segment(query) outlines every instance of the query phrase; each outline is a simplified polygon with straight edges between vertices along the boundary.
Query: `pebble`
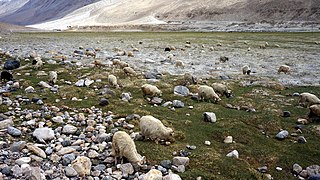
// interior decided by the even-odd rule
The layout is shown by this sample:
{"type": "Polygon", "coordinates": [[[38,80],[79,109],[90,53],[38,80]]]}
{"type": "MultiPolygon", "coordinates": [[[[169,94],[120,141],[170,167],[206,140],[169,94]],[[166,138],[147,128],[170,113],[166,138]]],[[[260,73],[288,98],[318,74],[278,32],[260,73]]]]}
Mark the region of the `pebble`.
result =
{"type": "Polygon", "coordinates": [[[167,169],[170,169],[172,165],[172,162],[169,160],[162,160],[160,163],[161,166],[167,169]]]}
{"type": "Polygon", "coordinates": [[[145,180],[150,180],[148,179],[152,180],[151,179],[155,180],[159,180],[163,178],[161,171],[155,169],[151,169],[149,172],[144,175],[143,175],[142,179],[145,180]]]}
{"type": "Polygon", "coordinates": [[[278,171],[282,171],[283,169],[280,167],[276,167],[277,172],[278,171]]]}
{"type": "Polygon", "coordinates": [[[289,132],[285,130],[283,130],[279,132],[276,136],[277,139],[282,140],[286,138],[289,134],[289,132]]]}
{"type": "Polygon", "coordinates": [[[233,143],[233,137],[231,136],[227,136],[226,138],[225,136],[224,143],[228,144],[233,143]]]}
{"type": "Polygon", "coordinates": [[[67,134],[73,134],[77,131],[77,127],[76,127],[72,125],[68,124],[64,126],[62,130],[62,133],[67,134]]]}
{"type": "Polygon", "coordinates": [[[287,111],[283,111],[282,117],[290,117],[291,116],[291,112],[287,111]]]}
{"type": "Polygon", "coordinates": [[[74,177],[78,175],[77,171],[73,168],[68,166],[66,168],[65,166],[64,172],[65,170],[65,175],[68,177],[74,177]]]}
{"type": "Polygon", "coordinates": [[[10,135],[15,136],[19,136],[23,133],[20,132],[22,131],[14,127],[10,126],[8,126],[7,131],[10,135]]]}
{"type": "Polygon", "coordinates": [[[203,114],[203,120],[206,122],[212,122],[213,123],[217,121],[215,113],[211,112],[206,112],[204,113],[203,114]]]}
{"type": "Polygon", "coordinates": [[[304,136],[299,136],[298,139],[298,143],[304,144],[308,142],[307,141],[304,136]]]}
{"type": "Polygon", "coordinates": [[[105,98],[101,98],[99,104],[101,106],[105,106],[109,105],[109,100],[105,98]]]}
{"type": "Polygon", "coordinates": [[[237,150],[234,150],[232,151],[226,155],[228,157],[239,158],[239,154],[237,150]]]}
{"type": "Polygon", "coordinates": [[[82,156],[78,156],[76,160],[72,162],[72,166],[77,172],[80,176],[83,176],[90,175],[91,165],[92,165],[91,161],[88,157],[82,156]]]}
{"type": "Polygon", "coordinates": [[[33,144],[29,143],[26,145],[29,150],[33,152],[37,155],[43,158],[46,158],[46,155],[44,151],[38,147],[33,144]]]}
{"type": "Polygon", "coordinates": [[[38,128],[33,132],[33,136],[35,137],[40,141],[45,141],[54,139],[55,135],[53,130],[50,128],[45,127],[43,128],[38,128]]]}
{"type": "Polygon", "coordinates": [[[178,108],[183,108],[185,106],[183,102],[179,100],[174,100],[172,103],[173,107],[178,108]]]}
{"type": "Polygon", "coordinates": [[[0,122],[0,130],[3,129],[7,129],[8,127],[13,125],[13,123],[12,119],[6,119],[1,121],[0,122]]]}
{"type": "Polygon", "coordinates": [[[211,144],[211,142],[209,141],[205,141],[204,144],[208,146],[212,145],[211,144]]]}
{"type": "Polygon", "coordinates": [[[259,167],[258,170],[259,172],[263,173],[267,173],[268,169],[267,166],[261,166],[263,167],[259,167]]]}
{"type": "Polygon", "coordinates": [[[299,174],[303,169],[300,165],[296,163],[296,164],[293,165],[292,169],[295,174],[299,174]]]}
{"type": "Polygon", "coordinates": [[[134,173],[134,169],[131,163],[124,163],[126,164],[122,164],[120,167],[120,169],[124,177],[128,177],[128,175],[130,175],[134,173]]]}
{"type": "Polygon", "coordinates": [[[14,162],[19,165],[26,164],[30,163],[31,162],[31,158],[29,157],[23,157],[18,159],[14,162]]]}
{"type": "Polygon", "coordinates": [[[172,161],[172,165],[177,166],[182,165],[187,166],[189,163],[190,159],[187,157],[181,157],[177,156],[179,157],[174,157],[172,161]]]}
{"type": "Polygon", "coordinates": [[[188,96],[190,92],[188,88],[184,86],[175,86],[174,89],[174,94],[177,95],[184,96],[188,96]]]}

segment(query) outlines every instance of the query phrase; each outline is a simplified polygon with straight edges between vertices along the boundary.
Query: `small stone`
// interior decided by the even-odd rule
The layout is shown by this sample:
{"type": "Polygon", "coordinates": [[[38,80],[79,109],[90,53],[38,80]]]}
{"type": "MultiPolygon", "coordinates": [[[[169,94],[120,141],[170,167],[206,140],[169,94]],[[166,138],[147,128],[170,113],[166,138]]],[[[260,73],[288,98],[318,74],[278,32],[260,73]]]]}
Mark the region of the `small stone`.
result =
{"type": "Polygon", "coordinates": [[[76,151],[74,148],[68,147],[64,147],[60,149],[57,153],[58,155],[63,156],[63,155],[72,153],[76,151]]]}
{"type": "Polygon", "coordinates": [[[1,169],[1,173],[7,176],[11,176],[13,172],[12,171],[10,167],[6,166],[2,168],[1,169]]]}
{"type": "Polygon", "coordinates": [[[179,100],[175,100],[172,102],[173,104],[172,103],[173,107],[178,108],[183,108],[185,106],[183,102],[179,100]]]}
{"type": "Polygon", "coordinates": [[[228,136],[224,139],[224,143],[228,144],[233,143],[233,137],[232,136],[228,136]]]}
{"type": "Polygon", "coordinates": [[[13,125],[13,123],[12,119],[6,119],[4,120],[0,120],[0,130],[3,129],[7,129],[8,127],[13,125]]]}
{"type": "Polygon", "coordinates": [[[80,176],[83,176],[90,175],[91,165],[92,165],[91,160],[87,157],[83,156],[79,156],[76,160],[72,162],[72,167],[77,171],[80,176]]]}
{"type": "Polygon", "coordinates": [[[169,160],[162,160],[160,163],[161,166],[167,169],[170,169],[172,165],[172,162],[169,160]]]}
{"type": "Polygon", "coordinates": [[[120,167],[120,169],[124,177],[128,177],[128,175],[130,175],[134,173],[134,169],[131,163],[125,163],[127,164],[122,164],[120,167]]]}
{"type": "Polygon", "coordinates": [[[188,145],[186,147],[191,150],[195,150],[196,148],[196,146],[192,146],[188,145]]]}
{"type": "Polygon", "coordinates": [[[25,147],[26,143],[25,141],[18,141],[20,142],[15,142],[11,145],[10,150],[10,151],[15,152],[19,152],[25,147]]]}
{"type": "Polygon", "coordinates": [[[85,86],[84,82],[85,84],[85,80],[82,79],[78,81],[75,83],[75,86],[80,87],[84,87],[85,86]]]}
{"type": "Polygon", "coordinates": [[[209,141],[205,141],[204,144],[208,146],[212,145],[211,144],[211,142],[209,141]]]}
{"type": "Polygon", "coordinates": [[[76,127],[72,125],[68,124],[64,126],[62,130],[62,133],[67,134],[73,134],[77,131],[77,127],[76,127]]]}
{"type": "Polygon", "coordinates": [[[14,162],[19,165],[26,164],[30,163],[31,162],[31,158],[29,157],[23,157],[18,159],[14,162]]]}
{"type": "Polygon", "coordinates": [[[38,167],[31,167],[30,176],[29,174],[30,179],[39,180],[46,179],[45,175],[44,174],[43,170],[38,167]]]}
{"type": "Polygon", "coordinates": [[[184,96],[188,96],[190,92],[188,88],[184,86],[176,86],[174,89],[174,94],[177,95],[184,96]]]}
{"type": "Polygon", "coordinates": [[[73,177],[78,175],[77,171],[73,168],[68,166],[66,167],[65,167],[64,171],[65,169],[65,175],[68,177],[73,177]]]}
{"type": "Polygon", "coordinates": [[[150,104],[154,104],[159,105],[162,103],[163,99],[158,97],[153,97],[151,101],[150,100],[150,104]]]}
{"type": "Polygon", "coordinates": [[[104,98],[101,98],[99,104],[101,106],[105,106],[109,105],[109,103],[108,99],[104,98]]]}
{"type": "Polygon", "coordinates": [[[279,132],[276,136],[277,139],[282,140],[286,138],[289,134],[289,132],[285,130],[283,130],[279,132]]]}
{"type": "Polygon", "coordinates": [[[181,165],[187,166],[188,165],[190,160],[189,159],[188,157],[181,157],[177,156],[179,157],[174,157],[172,161],[172,165],[178,166],[181,165]]]}
{"type": "Polygon", "coordinates": [[[71,154],[67,154],[63,155],[62,159],[62,163],[65,167],[66,166],[72,163],[73,160],[74,162],[75,158],[76,158],[74,153],[69,153],[71,154]]]}
{"type": "Polygon", "coordinates": [[[43,158],[46,158],[46,155],[44,151],[38,147],[33,144],[29,143],[26,145],[29,150],[33,152],[37,155],[43,158]]]}
{"type": "Polygon", "coordinates": [[[161,106],[166,107],[173,105],[172,104],[172,103],[173,102],[170,101],[166,102],[161,106]]]}
{"type": "Polygon", "coordinates": [[[162,180],[163,177],[161,171],[155,169],[151,169],[149,172],[144,175],[143,175],[142,179],[145,180],[162,180]]]}
{"type": "Polygon", "coordinates": [[[294,163],[292,170],[293,168],[293,173],[298,174],[304,169],[300,166],[300,165],[296,163],[295,165],[294,163]]]}
{"type": "Polygon", "coordinates": [[[212,122],[213,123],[217,121],[215,113],[211,112],[206,112],[204,113],[203,114],[203,118],[205,122],[212,122]]]}
{"type": "Polygon", "coordinates": [[[291,112],[287,111],[283,111],[282,117],[290,117],[291,116],[291,112]]]}
{"type": "Polygon", "coordinates": [[[98,153],[94,150],[89,150],[88,155],[89,158],[95,158],[99,157],[99,153],[98,153]]]}
{"type": "Polygon", "coordinates": [[[14,127],[10,126],[8,126],[7,131],[10,135],[15,136],[20,136],[21,135],[21,131],[18,129],[14,127]]]}
{"type": "Polygon", "coordinates": [[[34,93],[35,91],[35,89],[31,86],[30,86],[26,88],[25,91],[27,93],[34,93]]]}
{"type": "Polygon", "coordinates": [[[307,119],[299,118],[297,121],[297,123],[305,125],[310,123],[309,122],[307,119]]]}
{"type": "Polygon", "coordinates": [[[105,171],[106,170],[106,166],[104,164],[100,164],[96,166],[93,168],[93,169],[97,171],[105,171]]]}
{"type": "Polygon", "coordinates": [[[54,139],[55,135],[53,130],[50,128],[44,127],[46,128],[38,128],[33,132],[33,136],[37,138],[39,141],[43,141],[50,140],[54,139]]]}
{"type": "Polygon", "coordinates": [[[308,180],[320,180],[320,174],[314,174],[316,175],[312,175],[308,177],[308,180]]]}
{"type": "Polygon", "coordinates": [[[120,96],[121,100],[127,102],[129,102],[132,98],[132,97],[131,93],[122,93],[120,96]]]}
{"type": "Polygon", "coordinates": [[[53,117],[51,120],[56,123],[64,123],[63,118],[60,116],[55,116],[57,117],[53,117]]]}
{"type": "Polygon", "coordinates": [[[267,166],[261,166],[263,167],[259,167],[258,170],[258,171],[262,173],[266,173],[268,170],[267,166]]]}
{"type": "Polygon", "coordinates": [[[300,96],[300,94],[296,92],[297,93],[293,93],[292,96],[300,96]]]}
{"type": "Polygon", "coordinates": [[[230,157],[239,158],[239,154],[237,150],[234,150],[232,151],[225,156],[230,157]]]}
{"type": "Polygon", "coordinates": [[[282,171],[283,169],[280,167],[276,167],[277,172],[278,171],[282,171]]]}
{"type": "Polygon", "coordinates": [[[172,169],[179,173],[184,173],[185,171],[185,166],[184,165],[181,165],[177,166],[172,166],[172,169]]]}
{"type": "Polygon", "coordinates": [[[318,165],[310,165],[312,166],[308,166],[306,169],[308,174],[308,176],[312,176],[315,175],[320,174],[320,166],[318,165]]]}
{"type": "Polygon", "coordinates": [[[16,165],[10,170],[13,172],[13,176],[17,178],[21,177],[22,175],[22,169],[17,165],[16,165]]]}
{"type": "Polygon", "coordinates": [[[305,144],[307,141],[304,136],[299,136],[298,139],[298,143],[305,144]]]}
{"type": "Polygon", "coordinates": [[[182,180],[180,176],[178,174],[170,173],[162,178],[164,179],[162,180],[182,180]]]}

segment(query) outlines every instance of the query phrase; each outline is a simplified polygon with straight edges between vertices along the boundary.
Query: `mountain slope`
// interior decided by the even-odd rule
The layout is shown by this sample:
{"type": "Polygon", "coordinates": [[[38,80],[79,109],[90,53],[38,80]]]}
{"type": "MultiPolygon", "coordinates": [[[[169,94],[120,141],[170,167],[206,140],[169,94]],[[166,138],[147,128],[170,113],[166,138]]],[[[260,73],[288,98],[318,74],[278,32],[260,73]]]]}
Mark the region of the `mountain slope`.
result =
{"type": "MultiPolygon", "coordinates": [[[[26,25],[44,22],[49,20],[53,20],[61,18],[66,15],[77,9],[97,1],[99,0],[78,0],[74,1],[68,0],[28,0],[24,5],[17,9],[11,9],[11,13],[7,12],[0,16],[0,22],[4,22],[13,24],[22,25],[26,25]]],[[[6,8],[13,5],[17,1],[23,1],[21,0],[15,0],[8,2],[4,2],[2,8],[6,8]]]]}

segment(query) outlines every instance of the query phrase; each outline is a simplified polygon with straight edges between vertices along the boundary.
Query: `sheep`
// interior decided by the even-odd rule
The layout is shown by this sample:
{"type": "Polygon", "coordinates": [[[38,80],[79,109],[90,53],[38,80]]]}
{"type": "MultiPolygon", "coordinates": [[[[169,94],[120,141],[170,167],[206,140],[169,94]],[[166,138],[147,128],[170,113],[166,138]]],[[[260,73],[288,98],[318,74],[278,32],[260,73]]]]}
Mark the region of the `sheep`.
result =
{"type": "Polygon", "coordinates": [[[156,141],[156,143],[161,140],[166,140],[166,141],[171,139],[173,135],[173,129],[166,127],[163,124],[160,120],[155,118],[155,117],[148,115],[146,116],[142,116],[140,119],[139,125],[141,132],[142,136],[146,137],[144,138],[149,138],[153,141],[156,141]]]}
{"type": "Polygon", "coordinates": [[[179,68],[178,67],[184,68],[184,63],[180,60],[176,60],[176,61],[175,67],[179,68]]]}
{"type": "Polygon", "coordinates": [[[153,97],[157,96],[161,96],[162,95],[162,91],[157,88],[156,86],[149,84],[145,84],[141,87],[143,94],[144,97],[148,95],[149,96],[153,97]]]}
{"type": "Polygon", "coordinates": [[[199,85],[198,91],[199,99],[202,100],[206,100],[221,101],[221,100],[217,94],[215,92],[213,88],[206,85],[201,85],[200,87],[199,85]]]}
{"type": "Polygon", "coordinates": [[[246,75],[244,74],[250,75],[251,71],[251,70],[250,66],[246,65],[242,67],[242,71],[244,75],[246,75]]]}
{"type": "Polygon", "coordinates": [[[299,105],[304,106],[302,107],[307,107],[311,106],[315,104],[320,104],[320,100],[316,95],[309,93],[308,93],[304,92],[306,93],[302,93],[298,96],[300,97],[299,101],[299,105]]]}
{"type": "Polygon", "coordinates": [[[137,152],[135,144],[133,140],[126,132],[122,131],[118,131],[113,135],[112,142],[112,150],[111,155],[115,157],[115,163],[117,163],[117,159],[119,156],[121,160],[122,158],[121,165],[123,163],[123,159],[122,159],[124,157],[131,163],[135,165],[141,166],[143,163],[145,159],[144,157],[140,157],[142,156],[137,152]]]}
{"type": "Polygon", "coordinates": [[[49,74],[49,83],[50,85],[54,85],[56,83],[57,79],[57,72],[55,71],[50,71],[49,74]]]}
{"type": "Polygon", "coordinates": [[[197,77],[189,73],[185,73],[184,76],[184,84],[187,85],[193,84],[197,84],[198,79],[197,78],[197,77]]]}
{"type": "Polygon", "coordinates": [[[232,93],[225,84],[218,83],[214,83],[211,85],[215,92],[219,93],[222,97],[224,94],[227,98],[231,97],[232,93]]]}
{"type": "Polygon", "coordinates": [[[126,75],[131,76],[136,76],[137,74],[135,70],[130,67],[124,67],[123,70],[126,75]]]}
{"type": "Polygon", "coordinates": [[[117,81],[117,77],[111,74],[111,75],[108,76],[108,80],[109,84],[115,87],[118,86],[117,81]]]}
{"type": "Polygon", "coordinates": [[[320,104],[316,104],[309,107],[310,110],[309,117],[319,117],[320,119],[320,104]]]}
{"type": "Polygon", "coordinates": [[[286,65],[281,65],[278,70],[278,74],[280,74],[282,72],[286,74],[290,71],[290,67],[286,65]]]}
{"type": "Polygon", "coordinates": [[[3,80],[4,82],[9,81],[13,81],[13,76],[10,72],[6,71],[2,71],[0,75],[0,79],[1,83],[3,80]]]}
{"type": "Polygon", "coordinates": [[[113,58],[112,63],[113,66],[122,68],[130,66],[128,64],[128,63],[125,62],[118,59],[114,59],[113,58]]]}

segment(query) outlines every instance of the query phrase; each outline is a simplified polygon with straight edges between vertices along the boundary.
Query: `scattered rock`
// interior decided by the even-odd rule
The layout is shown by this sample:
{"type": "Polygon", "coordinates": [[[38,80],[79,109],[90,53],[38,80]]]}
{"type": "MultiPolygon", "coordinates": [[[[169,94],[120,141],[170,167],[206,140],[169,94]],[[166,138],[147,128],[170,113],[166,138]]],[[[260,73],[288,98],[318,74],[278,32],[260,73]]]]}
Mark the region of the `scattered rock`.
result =
{"type": "Polygon", "coordinates": [[[80,176],[83,176],[90,175],[91,165],[92,165],[91,160],[87,157],[83,156],[79,156],[76,160],[72,162],[72,166],[77,172],[80,176]]]}
{"type": "Polygon", "coordinates": [[[128,175],[130,175],[134,173],[134,169],[131,163],[125,163],[127,164],[122,164],[120,167],[120,169],[124,177],[128,177],[128,175]]]}
{"type": "Polygon", "coordinates": [[[73,168],[68,166],[66,167],[65,167],[64,171],[65,169],[65,175],[68,177],[74,177],[78,175],[77,171],[73,168]]]}
{"type": "Polygon", "coordinates": [[[276,136],[277,139],[282,140],[286,138],[289,134],[289,132],[285,130],[283,130],[279,132],[276,136]]]}
{"type": "Polygon", "coordinates": [[[224,143],[228,144],[233,143],[233,137],[232,136],[228,136],[224,139],[224,143]]]}
{"type": "Polygon", "coordinates": [[[300,166],[300,165],[296,163],[295,165],[294,163],[292,170],[293,168],[293,173],[298,174],[304,169],[300,166]]]}
{"type": "Polygon", "coordinates": [[[299,136],[298,139],[298,143],[305,144],[307,141],[304,136],[299,136]]]}
{"type": "Polygon", "coordinates": [[[203,114],[203,118],[205,122],[212,122],[213,123],[217,121],[215,113],[211,112],[206,112],[204,113],[203,114]]]}
{"type": "Polygon", "coordinates": [[[205,141],[205,143],[204,144],[208,146],[212,145],[211,144],[211,142],[209,141],[205,141]]]}
{"type": "Polygon", "coordinates": [[[259,167],[258,170],[259,172],[263,173],[267,173],[268,169],[267,166],[261,166],[263,167],[259,167]]]}
{"type": "Polygon", "coordinates": [[[0,120],[0,130],[3,129],[7,129],[8,127],[13,125],[13,123],[12,119],[6,119],[4,120],[0,120]]]}
{"type": "Polygon", "coordinates": [[[183,108],[185,106],[183,102],[179,100],[174,100],[172,103],[173,107],[178,108],[183,108]]]}
{"type": "Polygon", "coordinates": [[[187,157],[174,157],[172,161],[172,165],[177,166],[182,165],[187,166],[189,163],[189,158],[187,157]]]}
{"type": "Polygon", "coordinates": [[[291,112],[287,111],[283,111],[282,117],[290,117],[291,116],[291,112]]]}
{"type": "Polygon", "coordinates": [[[232,151],[226,155],[228,157],[239,158],[239,154],[237,150],[234,150],[232,151]]]}
{"type": "Polygon", "coordinates": [[[33,136],[37,138],[38,140],[42,142],[43,141],[51,140],[54,139],[55,135],[53,130],[50,128],[45,127],[43,128],[38,128],[33,132],[33,136]]]}
{"type": "Polygon", "coordinates": [[[174,94],[177,95],[184,96],[188,96],[190,92],[188,88],[184,86],[176,86],[174,89],[174,94]]]}
{"type": "Polygon", "coordinates": [[[62,133],[67,134],[73,134],[77,131],[77,127],[76,127],[72,125],[68,124],[64,126],[62,130],[62,133]]]}
{"type": "Polygon", "coordinates": [[[154,169],[150,170],[149,172],[142,176],[142,180],[162,180],[163,177],[161,171],[154,169]]]}
{"type": "Polygon", "coordinates": [[[44,151],[38,147],[33,144],[29,143],[26,145],[29,150],[33,152],[37,155],[43,158],[46,158],[46,155],[44,151]]]}
{"type": "Polygon", "coordinates": [[[105,98],[101,98],[99,104],[101,106],[105,106],[109,105],[109,100],[105,98]]]}
{"type": "Polygon", "coordinates": [[[15,136],[20,136],[21,135],[21,131],[18,129],[14,127],[10,126],[8,126],[7,131],[10,135],[15,136]]]}
{"type": "Polygon", "coordinates": [[[164,160],[160,162],[160,165],[165,168],[168,169],[170,169],[172,165],[172,162],[169,160],[164,160]]]}

